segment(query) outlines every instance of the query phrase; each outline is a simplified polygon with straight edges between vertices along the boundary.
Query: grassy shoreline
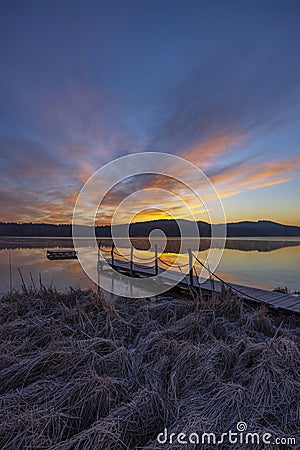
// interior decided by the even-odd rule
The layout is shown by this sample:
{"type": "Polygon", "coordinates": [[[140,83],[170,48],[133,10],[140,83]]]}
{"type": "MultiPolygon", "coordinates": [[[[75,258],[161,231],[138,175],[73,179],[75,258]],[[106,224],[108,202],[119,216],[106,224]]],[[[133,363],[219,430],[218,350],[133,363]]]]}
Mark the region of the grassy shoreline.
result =
{"type": "MultiPolygon", "coordinates": [[[[115,298],[108,294],[70,289],[65,294],[52,289],[41,288],[12,293],[0,298],[0,335],[1,339],[0,394],[1,421],[0,430],[0,449],[6,449],[103,450],[146,449],[213,448],[208,445],[159,444],[155,438],[166,426],[170,433],[212,432],[221,433],[236,428],[236,422],[245,421],[252,432],[269,432],[274,436],[297,437],[300,419],[299,399],[300,395],[300,330],[298,317],[269,312],[264,305],[258,308],[241,302],[235,294],[225,291],[213,297],[200,299],[162,297],[156,300],[115,298]]],[[[244,446],[222,444],[222,448],[240,449],[244,446]]],[[[250,449],[271,448],[253,444],[250,449]]],[[[273,445],[274,449],[295,447],[273,445]]]]}

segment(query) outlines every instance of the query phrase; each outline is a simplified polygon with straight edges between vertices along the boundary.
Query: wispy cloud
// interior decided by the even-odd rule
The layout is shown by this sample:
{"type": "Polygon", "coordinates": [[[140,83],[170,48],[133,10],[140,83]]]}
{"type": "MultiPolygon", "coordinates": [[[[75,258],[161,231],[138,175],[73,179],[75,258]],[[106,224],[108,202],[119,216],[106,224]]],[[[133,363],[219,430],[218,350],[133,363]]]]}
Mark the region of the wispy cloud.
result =
{"type": "Polygon", "coordinates": [[[183,79],[168,90],[162,97],[156,126],[153,130],[153,135],[148,148],[163,151],[185,153],[190,147],[199,149],[198,156],[201,160],[201,150],[205,151],[211,148],[208,143],[215,143],[214,148],[226,147],[240,139],[270,124],[299,104],[300,93],[299,68],[295,61],[290,59],[282,61],[283,66],[278,67],[278,60],[271,55],[247,54],[240,54],[212,57],[204,63],[190,71],[183,79]],[[288,70],[290,75],[288,84],[285,75],[288,70]]]}
{"type": "Polygon", "coordinates": [[[243,161],[225,168],[217,173],[211,175],[211,179],[215,184],[221,194],[223,193],[227,196],[236,194],[244,191],[256,189],[283,183],[288,181],[295,177],[300,167],[300,157],[295,157],[284,160],[272,162],[261,162],[253,160],[247,161],[243,161]]]}

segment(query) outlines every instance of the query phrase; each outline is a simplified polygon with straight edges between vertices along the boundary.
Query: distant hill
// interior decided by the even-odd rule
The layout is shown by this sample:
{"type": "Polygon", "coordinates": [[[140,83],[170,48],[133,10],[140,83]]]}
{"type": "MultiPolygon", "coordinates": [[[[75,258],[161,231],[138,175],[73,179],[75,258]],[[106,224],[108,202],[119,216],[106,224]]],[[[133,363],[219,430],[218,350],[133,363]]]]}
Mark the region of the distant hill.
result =
{"type": "Polygon", "coordinates": [[[246,221],[234,223],[227,223],[227,237],[249,237],[262,236],[266,237],[271,236],[300,236],[300,227],[294,226],[284,225],[271,221],[265,220],[261,220],[257,222],[246,221]]]}
{"type": "MultiPolygon", "coordinates": [[[[227,237],[256,237],[260,236],[264,237],[281,236],[300,236],[300,227],[284,225],[274,222],[266,220],[262,220],[257,222],[247,221],[232,223],[227,223],[227,237]]],[[[63,224],[57,225],[53,224],[33,223],[10,223],[0,222],[0,236],[16,236],[20,237],[24,236],[39,237],[72,237],[72,226],[69,224],[63,224]]],[[[129,227],[131,237],[139,237],[148,236],[153,229],[161,229],[168,237],[175,237],[180,236],[180,232],[179,225],[186,226],[188,222],[180,219],[176,222],[175,220],[156,220],[145,222],[132,223],[129,227]]],[[[199,232],[202,237],[210,237],[211,232],[211,228],[209,224],[200,220],[198,223],[199,232]]],[[[99,237],[111,237],[111,231],[110,226],[98,226],[95,234],[99,237]]],[[[118,225],[114,227],[117,235],[122,230],[126,229],[129,225],[118,225]]],[[[83,232],[87,227],[82,227],[83,232]]]]}

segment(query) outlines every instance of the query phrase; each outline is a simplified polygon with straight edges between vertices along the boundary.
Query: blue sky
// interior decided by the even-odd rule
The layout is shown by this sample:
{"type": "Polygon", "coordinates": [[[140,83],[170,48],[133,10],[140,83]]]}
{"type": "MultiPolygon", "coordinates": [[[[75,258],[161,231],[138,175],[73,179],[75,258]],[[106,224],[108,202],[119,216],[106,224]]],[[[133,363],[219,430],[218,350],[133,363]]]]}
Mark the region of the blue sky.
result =
{"type": "MultiPolygon", "coordinates": [[[[85,180],[98,168],[117,157],[143,151],[165,152],[185,157],[199,166],[214,182],[223,201],[228,221],[267,219],[299,225],[300,109],[300,4],[297,0],[277,1],[85,1],[28,1],[2,1],[0,20],[0,110],[1,220],[63,222],[69,222],[77,195],[85,180]]],[[[107,200],[106,208],[114,208],[107,200]]]]}

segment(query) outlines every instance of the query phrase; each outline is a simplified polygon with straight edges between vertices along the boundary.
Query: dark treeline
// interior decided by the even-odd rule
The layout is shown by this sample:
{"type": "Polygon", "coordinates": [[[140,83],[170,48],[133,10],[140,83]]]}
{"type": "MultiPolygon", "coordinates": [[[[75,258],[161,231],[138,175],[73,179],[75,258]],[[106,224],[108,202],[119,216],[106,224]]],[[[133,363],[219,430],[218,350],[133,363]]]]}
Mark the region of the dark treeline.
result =
{"type": "MultiPolygon", "coordinates": [[[[290,236],[300,236],[300,227],[294,226],[289,226],[269,221],[264,221],[252,222],[247,222],[227,223],[227,237],[251,237],[290,236]]],[[[35,237],[72,237],[72,224],[66,224],[26,223],[11,223],[0,222],[0,236],[35,237]]],[[[167,237],[177,237],[181,236],[180,229],[181,224],[183,227],[189,223],[183,220],[153,220],[153,221],[133,223],[129,225],[129,231],[130,237],[138,237],[149,236],[152,230],[159,229],[164,232],[167,237]]],[[[202,221],[197,223],[199,231],[200,237],[210,237],[211,231],[211,226],[207,223],[202,221]]],[[[111,228],[109,224],[106,226],[97,226],[96,231],[97,237],[111,237],[111,228]]],[[[115,225],[114,230],[117,236],[125,236],[128,225],[115,225]]],[[[80,226],[83,237],[88,227],[80,226]]],[[[218,231],[221,227],[217,225],[215,230],[218,231]]]]}
{"type": "MultiPolygon", "coordinates": [[[[53,224],[37,223],[10,223],[0,222],[0,236],[37,237],[72,237],[72,224],[53,224]]],[[[156,229],[160,229],[169,237],[176,237],[180,236],[180,224],[186,225],[190,222],[182,220],[155,220],[157,221],[141,222],[134,223],[129,225],[129,232],[131,237],[139,237],[148,236],[150,232],[156,229]]],[[[96,233],[97,237],[111,237],[111,229],[110,224],[106,226],[100,226],[96,227],[96,233]]],[[[210,237],[210,225],[204,222],[198,222],[198,226],[201,236],[210,237]]],[[[117,225],[113,227],[117,236],[126,235],[128,225],[117,225]]],[[[81,232],[84,237],[87,227],[83,226],[79,226],[81,232]]]]}
{"type": "Polygon", "coordinates": [[[34,237],[38,236],[45,237],[72,237],[72,228],[70,224],[63,224],[55,225],[57,224],[35,223],[11,223],[0,222],[0,236],[25,236],[34,237]]]}

